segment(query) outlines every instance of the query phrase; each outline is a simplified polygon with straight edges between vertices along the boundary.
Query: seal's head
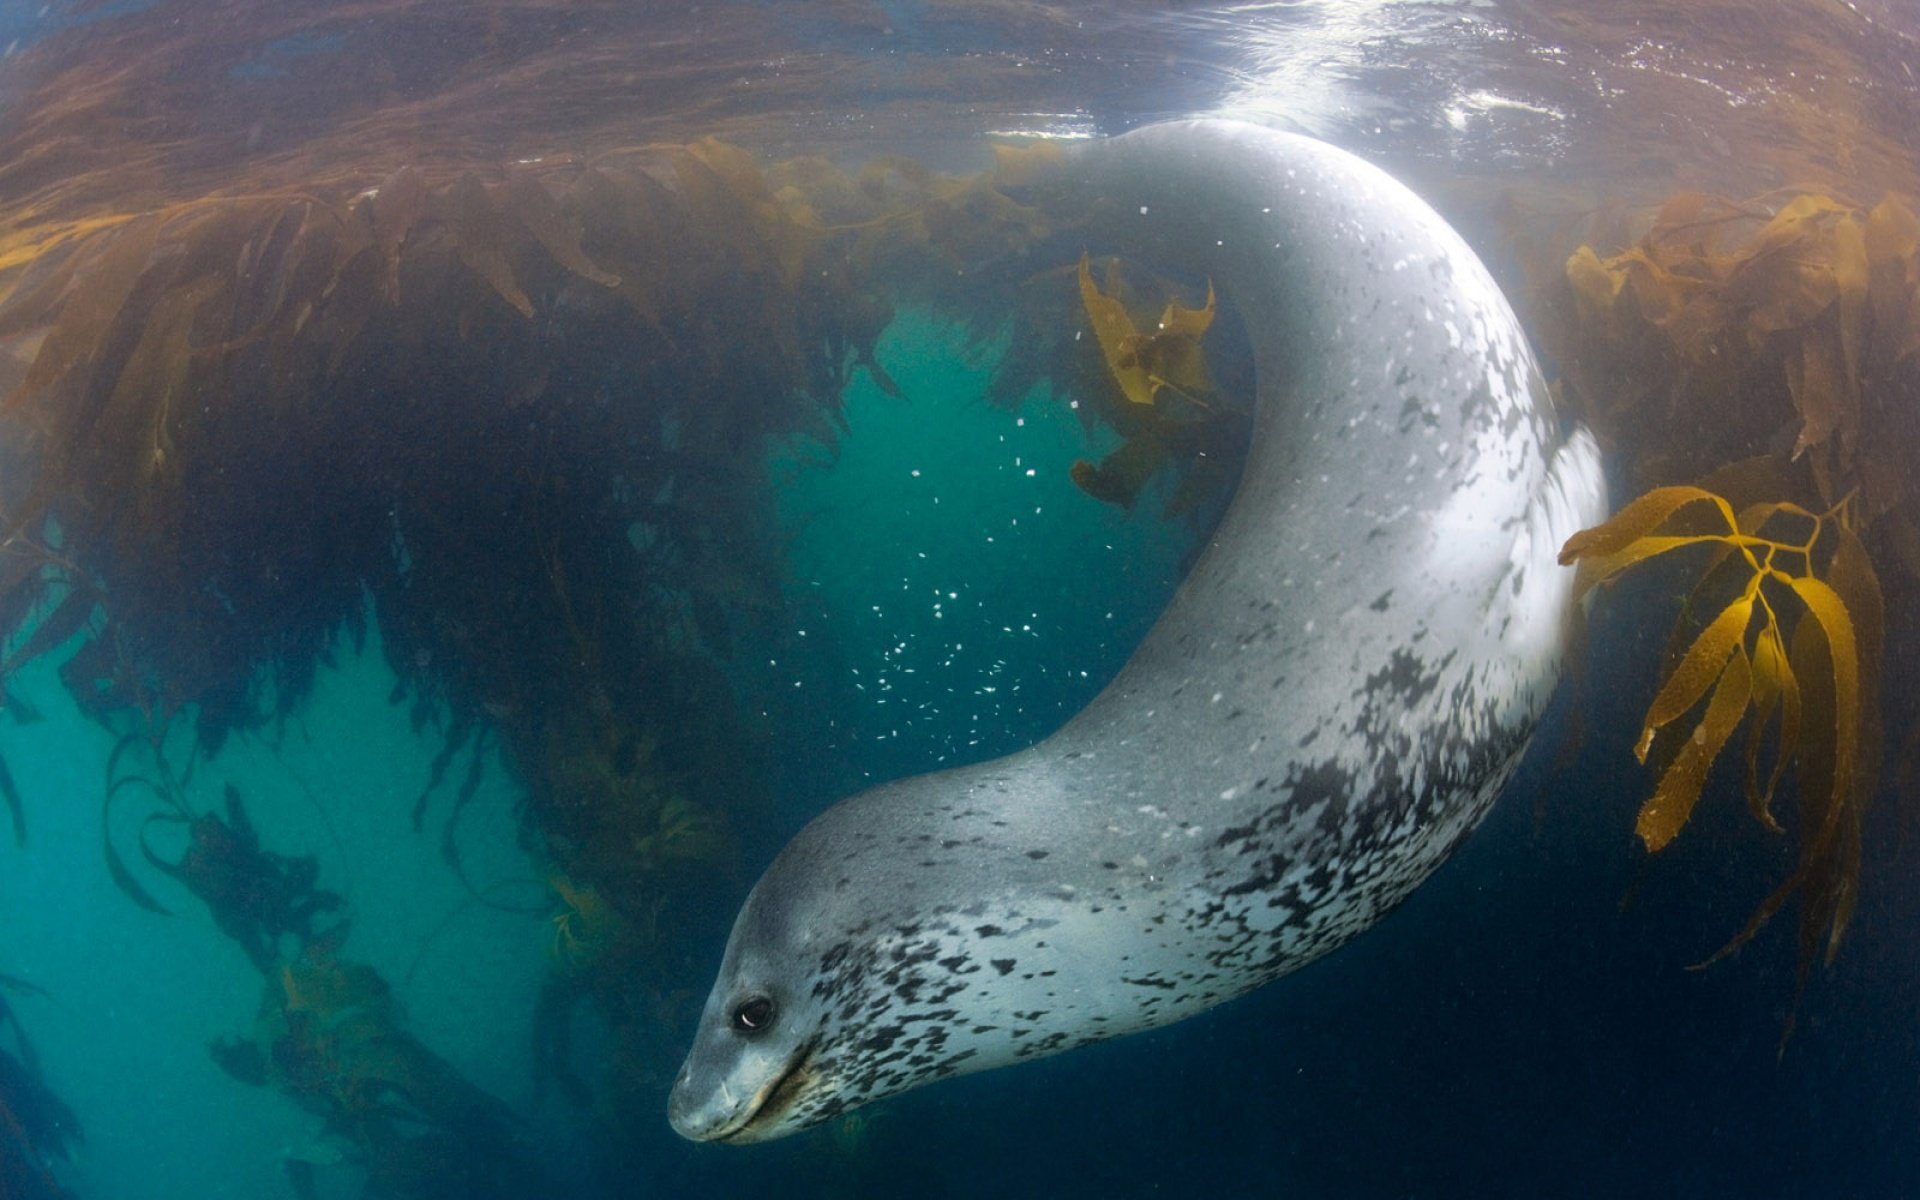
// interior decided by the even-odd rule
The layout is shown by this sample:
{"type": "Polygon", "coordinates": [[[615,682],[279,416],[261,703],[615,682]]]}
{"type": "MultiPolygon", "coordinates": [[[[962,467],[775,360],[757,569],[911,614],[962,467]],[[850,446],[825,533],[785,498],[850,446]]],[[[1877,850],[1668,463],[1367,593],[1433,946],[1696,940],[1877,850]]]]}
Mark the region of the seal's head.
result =
{"type": "Polygon", "coordinates": [[[740,913],[720,973],[703,1011],[695,1040],[672,1089],[668,1114],[675,1130],[691,1140],[743,1143],[772,1139],[827,1119],[815,1058],[821,1043],[823,1007],[806,986],[796,986],[791,964],[806,955],[811,934],[778,905],[758,903],[758,893],[740,913]]]}
{"type": "MultiPolygon", "coordinates": [[[[820,815],[783,850],[750,894],[736,922],[687,1059],[673,1086],[668,1115],[676,1131],[694,1140],[740,1143],[770,1140],[823,1122],[860,1105],[939,1079],[1003,1062],[1017,1033],[1001,1008],[1054,1008],[1019,990],[1022,978],[988,966],[977,928],[1010,927],[994,946],[1010,945],[1013,920],[981,900],[982,876],[978,838],[962,830],[943,851],[921,831],[943,805],[985,822],[993,814],[952,804],[967,788],[942,776],[924,776],[866,792],[820,815]],[[982,1030],[999,1030],[1000,1044],[981,1045],[982,1030]]],[[[1030,1020],[1021,1035],[1040,1032],[1030,1020]]]]}

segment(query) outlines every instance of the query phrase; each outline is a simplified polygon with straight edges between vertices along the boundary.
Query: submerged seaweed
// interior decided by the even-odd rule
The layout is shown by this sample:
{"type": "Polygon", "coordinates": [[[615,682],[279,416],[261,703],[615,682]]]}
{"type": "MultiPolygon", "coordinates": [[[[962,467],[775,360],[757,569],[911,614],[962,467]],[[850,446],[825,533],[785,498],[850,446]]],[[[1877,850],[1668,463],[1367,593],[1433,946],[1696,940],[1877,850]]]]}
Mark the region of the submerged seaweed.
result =
{"type": "Polygon", "coordinates": [[[1869,207],[1824,192],[1790,191],[1740,201],[1698,192],[1681,193],[1660,206],[1644,236],[1615,255],[1582,244],[1569,258],[1549,298],[1547,335],[1565,370],[1565,394],[1642,482],[1659,484],[1608,522],[1569,541],[1562,561],[1578,560],[1589,588],[1651,557],[1700,545],[1718,547],[1675,626],[1676,643],[1635,752],[1644,762],[1668,725],[1694,710],[1703,713],[1688,738],[1672,742],[1655,794],[1641,809],[1637,830],[1650,850],[1660,850],[1686,824],[1711,765],[1748,712],[1746,793],[1755,819],[1774,832],[1773,795],[1789,788],[1796,799],[1798,865],[1714,960],[1745,944],[1792,897],[1800,901],[1798,988],[1815,961],[1833,961],[1860,890],[1861,816],[1880,777],[1881,725],[1901,730],[1909,760],[1920,746],[1920,714],[1908,689],[1878,687],[1881,674],[1913,653],[1910,628],[1885,628],[1883,612],[1909,606],[1920,583],[1920,494],[1913,485],[1920,448],[1920,223],[1897,195],[1869,207]],[[1700,488],[1677,484],[1713,470],[1700,488]],[[1882,570],[1897,594],[1882,598],[1882,570]]]}
{"type": "Polygon", "coordinates": [[[1818,514],[1790,502],[1730,500],[1705,488],[1675,486],[1651,490],[1600,526],[1575,534],[1561,551],[1562,563],[1579,563],[1581,591],[1612,582],[1620,574],[1657,557],[1703,547],[1714,551],[1675,628],[1675,638],[1691,638],[1683,652],[1672,656],[1634,749],[1641,763],[1658,748],[1665,760],[1655,792],[1641,807],[1635,830],[1650,852],[1664,849],[1689,821],[1711,768],[1743,720],[1746,724],[1745,791],[1750,813],[1765,829],[1784,832],[1772,812],[1775,793],[1790,770],[1797,792],[1799,864],[1709,963],[1744,946],[1790,898],[1800,897],[1798,988],[1803,988],[1815,960],[1831,963],[1858,902],[1862,817],[1878,778],[1879,673],[1884,634],[1879,582],[1843,506],[1818,514]],[[1696,530],[1688,518],[1706,512],[1705,526],[1696,530]],[[1689,731],[1681,721],[1699,714],[1689,731]]]}

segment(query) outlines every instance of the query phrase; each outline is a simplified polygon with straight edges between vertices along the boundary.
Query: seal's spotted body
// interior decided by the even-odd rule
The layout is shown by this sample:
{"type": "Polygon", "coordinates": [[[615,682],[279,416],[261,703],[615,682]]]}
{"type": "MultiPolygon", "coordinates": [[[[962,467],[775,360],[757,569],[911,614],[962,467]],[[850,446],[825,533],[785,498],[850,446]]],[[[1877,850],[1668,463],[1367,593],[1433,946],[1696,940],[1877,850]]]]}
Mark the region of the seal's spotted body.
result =
{"type": "Polygon", "coordinates": [[[1554,683],[1568,583],[1553,561],[1564,536],[1604,515],[1596,454],[1584,434],[1562,442],[1516,320],[1471,250],[1417,198],[1377,170],[1321,143],[1234,123],[1193,121],[1074,149],[1061,169],[1122,252],[1209,275],[1247,318],[1260,382],[1254,441],[1234,504],[1167,612],[1111,687],[1040,746],[992,763],[905,780],[852,798],[814,820],[780,855],[745,904],[671,1105],[675,1127],[692,1138],[745,1141],[777,1136],[930,1080],[1027,1059],[1190,1016],[1279,976],[1363,931],[1428,875],[1476,824],[1511,773],[1554,683]]]}

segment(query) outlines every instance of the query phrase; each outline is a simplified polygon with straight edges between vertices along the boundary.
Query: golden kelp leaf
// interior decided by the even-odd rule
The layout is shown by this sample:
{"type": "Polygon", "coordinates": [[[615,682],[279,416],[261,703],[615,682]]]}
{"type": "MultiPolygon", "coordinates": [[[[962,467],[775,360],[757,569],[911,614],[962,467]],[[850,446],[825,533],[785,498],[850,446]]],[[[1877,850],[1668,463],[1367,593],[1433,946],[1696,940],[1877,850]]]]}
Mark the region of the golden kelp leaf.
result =
{"type": "Polygon", "coordinates": [[[1801,193],[1781,207],[1745,249],[1746,256],[1760,257],[1795,243],[1806,236],[1807,227],[1824,215],[1850,213],[1854,208],[1832,197],[1816,193],[1801,193]]]}
{"type": "MultiPolygon", "coordinates": [[[[1846,378],[1850,389],[1860,377],[1866,338],[1865,321],[1867,316],[1871,273],[1863,224],[1850,213],[1834,223],[1832,272],[1836,286],[1840,341],[1846,378]]],[[[1851,401],[1857,406],[1857,395],[1851,401]]]]}
{"type": "Polygon", "coordinates": [[[100,431],[94,438],[96,452],[107,452],[116,433],[121,437],[119,469],[144,483],[158,470],[178,465],[167,462],[172,450],[169,426],[175,404],[187,393],[194,363],[193,333],[201,308],[223,291],[223,281],[209,275],[172,290],[169,304],[146,323],[136,346],[121,368],[105,405],[95,420],[100,431]]]}
{"type": "Polygon", "coordinates": [[[1591,247],[1583,245],[1576,250],[1566,263],[1565,274],[1577,297],[1600,312],[1608,311],[1619,294],[1625,281],[1625,273],[1611,270],[1606,266],[1591,247]]]}
{"type": "Polygon", "coordinates": [[[1083,252],[1078,275],[1081,298],[1110,371],[1130,404],[1152,406],[1161,390],[1170,390],[1198,408],[1207,408],[1213,386],[1199,339],[1211,325],[1215,311],[1215,294],[1210,280],[1206,307],[1194,310],[1171,302],[1164,310],[1155,334],[1138,332],[1121,299],[1116,267],[1109,271],[1105,292],[1093,285],[1087,254],[1083,252]]]}
{"type": "MultiPolygon", "coordinates": [[[[0,273],[42,259],[70,243],[78,241],[92,234],[140,219],[140,214],[125,214],[118,213],[64,222],[51,227],[43,227],[0,239],[0,273]]],[[[0,297],[11,301],[11,295],[0,297]]]]}
{"type": "Polygon", "coordinates": [[[426,210],[427,191],[423,175],[413,167],[402,167],[387,178],[366,198],[365,204],[375,243],[387,267],[386,278],[388,300],[397,300],[401,247],[426,210]]]}
{"type": "Polygon", "coordinates": [[[1821,330],[1800,341],[1798,354],[1786,361],[1788,387],[1803,422],[1793,452],[1795,459],[1808,449],[1825,443],[1841,425],[1845,414],[1853,410],[1848,400],[1851,379],[1843,370],[1836,334],[1821,330]]]}
{"type": "Polygon", "coordinates": [[[1581,560],[1576,577],[1575,591],[1582,594],[1595,587],[1608,582],[1625,570],[1643,561],[1676,550],[1702,545],[1718,540],[1718,535],[1671,535],[1642,537],[1614,555],[1581,560]]]}
{"type": "Polygon", "coordinates": [[[1655,489],[1637,498],[1604,524],[1576,532],[1561,548],[1558,560],[1562,566],[1578,562],[1575,589],[1579,595],[1605,583],[1635,564],[1670,551],[1698,545],[1712,538],[1695,535],[1654,536],[1650,533],[1689,505],[1704,503],[1716,506],[1729,533],[1737,528],[1734,512],[1722,497],[1695,487],[1677,485],[1655,489]]]}
{"type": "Polygon", "coordinates": [[[1674,485],[1654,489],[1638,497],[1601,525],[1578,531],[1565,542],[1558,556],[1559,565],[1566,566],[1583,559],[1614,556],[1643,538],[1685,506],[1695,503],[1710,503],[1720,508],[1730,532],[1737,527],[1734,513],[1724,499],[1701,488],[1683,485],[1674,485]]]}
{"type": "Polygon", "coordinates": [[[452,234],[459,259],[522,316],[530,318],[534,312],[533,304],[519,285],[507,254],[505,226],[485,188],[474,174],[466,173],[434,198],[438,201],[436,214],[452,234]]]}
{"type": "MultiPolygon", "coordinates": [[[[1644,763],[1648,749],[1656,732],[1691,709],[1727,669],[1730,656],[1745,657],[1740,651],[1754,610],[1755,592],[1750,590],[1746,596],[1725,608],[1701,633],[1671,674],[1647,712],[1635,755],[1644,763]]],[[[1743,712],[1747,696],[1742,695],[1743,712]]]]}
{"type": "Polygon", "coordinates": [[[1911,261],[1920,250],[1920,219],[1895,196],[1889,194],[1869,212],[1863,235],[1869,261],[1911,261]]]}
{"type": "Polygon", "coordinates": [[[639,251],[646,241],[642,231],[656,227],[662,206],[658,202],[657,188],[644,185],[640,179],[589,167],[575,179],[567,196],[567,211],[597,232],[596,248],[620,267],[619,297],[649,326],[661,326],[661,298],[673,290],[676,282],[669,274],[664,256],[647,256],[639,251]]]}
{"type": "Polygon", "coordinates": [[[1682,326],[1697,293],[1706,286],[1704,281],[1680,274],[1646,250],[1636,247],[1623,252],[1610,266],[1620,271],[1641,318],[1670,332],[1682,326]]]}
{"type": "Polygon", "coordinates": [[[1737,648],[1727,661],[1701,722],[1662,777],[1654,794],[1640,810],[1635,830],[1650,851],[1656,852],[1665,847],[1688,820],[1704,784],[1708,770],[1745,713],[1750,699],[1751,676],[1746,655],[1737,648]]]}
{"type": "MultiPolygon", "coordinates": [[[[1668,198],[1661,206],[1649,235],[1649,240],[1660,243],[1676,240],[1685,232],[1697,233],[1713,225],[1707,215],[1709,209],[1721,207],[1723,203],[1714,194],[1700,191],[1685,191],[1668,198]]],[[[1709,244],[1705,238],[1697,238],[1688,244],[1704,251],[1709,244]]]]}
{"type": "Polygon", "coordinates": [[[1754,715],[1750,726],[1746,759],[1746,790],[1750,814],[1771,832],[1783,832],[1771,812],[1771,801],[1787,765],[1798,750],[1801,700],[1798,687],[1776,624],[1769,621],[1756,641],[1752,654],[1754,715]],[[1763,787],[1760,782],[1759,753],[1776,708],[1780,716],[1772,766],[1763,787]]]}
{"type": "Polygon", "coordinates": [[[1132,363],[1144,371],[1156,399],[1164,391],[1170,391],[1196,407],[1204,409],[1210,407],[1206,398],[1215,390],[1200,343],[1185,335],[1137,335],[1126,344],[1132,363]]]}
{"type": "Polygon", "coordinates": [[[1759,501],[1754,487],[1766,472],[1745,464],[1722,473],[1743,504],[1736,521],[1725,498],[1715,497],[1726,531],[1685,536],[1661,533],[1669,519],[1711,494],[1701,489],[1660,489],[1629,506],[1614,521],[1570,538],[1562,561],[1640,562],[1678,544],[1719,544],[1723,549],[1708,576],[1745,566],[1752,574],[1738,597],[1707,623],[1663,683],[1647,714],[1635,753],[1643,763],[1656,733],[1696,707],[1711,686],[1702,719],[1676,751],[1635,825],[1650,852],[1667,845],[1688,820],[1712,764],[1750,707],[1753,713],[1745,755],[1745,787],[1748,810],[1767,829],[1778,832],[1770,801],[1791,763],[1798,790],[1798,866],[1756,909],[1740,932],[1707,962],[1729,955],[1752,937],[1790,897],[1799,896],[1800,983],[1822,952],[1830,962],[1857,900],[1862,809],[1872,789],[1878,755],[1877,674],[1883,605],[1875,572],[1851,524],[1856,506],[1852,497],[1820,514],[1792,503],[1759,501]],[[1771,766],[1763,768],[1764,743],[1778,718],[1771,766]]]}
{"type": "Polygon", "coordinates": [[[1718,291],[1727,305],[1746,313],[1744,323],[1756,342],[1764,335],[1798,328],[1813,322],[1833,304],[1839,292],[1831,261],[1830,238],[1818,231],[1807,232],[1811,244],[1773,253],[1742,256],[1728,271],[1718,291]]]}
{"type": "Polygon", "coordinates": [[[1587,245],[1561,260],[1560,300],[1549,307],[1545,331],[1552,354],[1562,365],[1569,404],[1589,420],[1621,461],[1635,462],[1649,483],[1702,474],[1719,462],[1772,442],[1792,418],[1810,469],[1827,504],[1858,488],[1870,520],[1919,496],[1909,466],[1920,454],[1911,423],[1898,419],[1920,350],[1920,225],[1900,199],[1889,197],[1871,210],[1843,196],[1780,193],[1741,203],[1689,193],[1674,197],[1636,244],[1610,257],[1587,245]]]}
{"type": "Polygon", "coordinates": [[[1860,726],[1860,670],[1853,622],[1838,594],[1826,583],[1812,576],[1787,576],[1775,574],[1789,584],[1815,619],[1825,636],[1832,667],[1834,737],[1833,746],[1833,793],[1836,798],[1851,794],[1860,726]]]}
{"type": "Polygon", "coordinates": [[[162,222],[152,218],[132,223],[112,233],[105,248],[87,268],[90,286],[67,300],[57,325],[42,343],[27,376],[8,403],[15,403],[42,390],[96,353],[109,326],[113,323],[148,265],[162,222]]]}
{"type": "MultiPolygon", "coordinates": [[[[1091,276],[1088,256],[1084,251],[1079,264],[1078,279],[1082,302],[1110,370],[1128,401],[1134,404],[1148,406],[1152,405],[1154,389],[1146,371],[1138,362],[1129,342],[1137,336],[1131,319],[1124,306],[1118,299],[1096,287],[1091,276]]],[[[1111,270],[1107,278],[1107,292],[1117,292],[1117,284],[1111,270]]]]}
{"type": "Polygon", "coordinates": [[[1920,353],[1920,304],[1914,299],[1920,290],[1920,220],[1896,198],[1889,195],[1869,213],[1863,234],[1871,272],[1870,297],[1877,342],[1884,340],[1887,347],[1881,369],[1920,353]]]}
{"type": "Polygon", "coordinates": [[[1216,311],[1216,299],[1213,286],[1210,279],[1207,285],[1207,301],[1202,309],[1190,309],[1175,303],[1169,303],[1159,322],[1158,333],[1196,339],[1203,336],[1209,329],[1216,311]]]}
{"type": "Polygon", "coordinates": [[[1076,460],[1069,470],[1074,483],[1089,495],[1100,501],[1130,508],[1147,482],[1169,460],[1169,451],[1160,439],[1149,436],[1138,436],[1128,440],[1096,464],[1087,460],[1076,460]]]}
{"type": "Polygon", "coordinates": [[[824,230],[803,224],[797,212],[781,206],[753,157],[744,150],[709,136],[687,146],[688,156],[702,165],[722,184],[734,204],[745,202],[753,214],[757,230],[775,259],[784,281],[791,287],[797,280],[824,230]]]}

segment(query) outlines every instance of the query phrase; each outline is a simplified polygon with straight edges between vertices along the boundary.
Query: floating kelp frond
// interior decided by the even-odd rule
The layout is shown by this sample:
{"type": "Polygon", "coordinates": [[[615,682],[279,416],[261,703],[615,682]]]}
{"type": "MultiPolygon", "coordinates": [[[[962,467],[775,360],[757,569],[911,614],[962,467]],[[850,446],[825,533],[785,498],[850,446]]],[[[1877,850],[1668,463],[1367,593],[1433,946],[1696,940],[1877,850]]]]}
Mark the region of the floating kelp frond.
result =
{"type": "Polygon", "coordinates": [[[1152,332],[1139,332],[1120,297],[1116,265],[1109,268],[1105,289],[1096,287],[1091,276],[1088,256],[1082,253],[1077,278],[1082,302],[1111,374],[1130,403],[1150,408],[1164,391],[1204,409],[1214,390],[1200,341],[1213,321],[1216,299],[1209,281],[1205,307],[1196,311],[1170,301],[1152,332]]]}
{"type": "MultiPolygon", "coordinates": [[[[1748,800],[1763,822],[1776,784],[1797,779],[1800,864],[1732,944],[1743,942],[1792,895],[1801,896],[1801,969],[1834,951],[1851,912],[1859,859],[1859,814],[1875,777],[1882,720],[1920,730],[1912,696],[1875,687],[1883,656],[1877,562],[1898,589],[1920,586],[1920,317],[1920,223],[1906,199],[1889,194],[1870,207],[1837,194],[1785,190],[1744,201],[1690,191],[1667,200],[1635,243],[1616,253],[1581,245],[1544,303],[1543,341],[1563,371],[1562,396],[1644,486],[1718,474],[1707,486],[1732,506],[1707,527],[1722,550],[1702,584],[1710,590],[1734,578],[1755,588],[1752,625],[1742,625],[1722,592],[1707,607],[1726,622],[1676,673],[1662,713],[1712,687],[1695,741],[1675,751],[1655,812],[1642,815],[1650,846],[1676,832],[1714,752],[1750,707],[1748,800]],[[1756,454],[1777,464],[1760,472],[1726,467],[1756,454]],[[1855,629],[1857,643],[1848,662],[1841,616],[1855,629]],[[1770,722],[1773,767],[1759,766],[1770,722]],[[1797,478],[1788,483],[1779,465],[1792,460],[1797,478]],[[1771,502],[1798,497],[1799,510],[1771,502]]],[[[1694,544],[1654,521],[1625,540],[1641,548],[1694,544]]],[[[1710,511],[1695,498],[1666,515],[1682,524],[1710,511]]],[[[1910,658],[1913,638],[1896,628],[1895,660],[1910,658]]],[[[1591,575],[1593,546],[1570,545],[1591,575]]]]}
{"type": "Polygon", "coordinates": [[[553,930],[549,955],[557,966],[573,969],[588,965],[598,958],[617,934],[618,915],[593,886],[576,884],[564,874],[556,871],[548,878],[562,909],[550,919],[553,930]]]}
{"type": "Polygon", "coordinates": [[[1745,791],[1751,814],[1767,829],[1780,831],[1772,810],[1776,789],[1791,767],[1797,786],[1799,864],[1710,962],[1740,948],[1790,897],[1800,896],[1800,982],[1817,958],[1832,959],[1854,909],[1858,886],[1862,813],[1873,792],[1878,766],[1877,682],[1883,638],[1883,607],[1877,578],[1845,504],[1818,513],[1792,503],[1730,500],[1703,487],[1672,486],[1645,493],[1604,524],[1575,534],[1561,551],[1562,564],[1579,563],[1578,591],[1587,591],[1648,560],[1677,550],[1704,547],[1714,552],[1675,631],[1692,639],[1668,670],[1634,749],[1643,764],[1664,739],[1670,755],[1653,795],[1641,807],[1635,830],[1651,852],[1663,849],[1687,823],[1711,768],[1743,719],[1748,721],[1745,791]],[[1712,614],[1689,627],[1699,607],[1712,614]],[[1681,719],[1698,713],[1689,729],[1681,719]]]}
{"type": "Polygon", "coordinates": [[[1123,286],[1117,262],[1108,266],[1104,287],[1095,284],[1088,254],[1082,253],[1076,273],[1082,316],[1091,327],[1103,369],[1096,379],[1083,379],[1075,391],[1094,399],[1092,408],[1126,440],[1098,463],[1082,459],[1071,465],[1071,477],[1081,489],[1100,501],[1130,508],[1152,477],[1170,463],[1178,469],[1181,482],[1166,507],[1166,516],[1194,515],[1232,485],[1236,442],[1241,439],[1240,403],[1224,402],[1211,373],[1202,340],[1215,323],[1216,299],[1209,280],[1203,308],[1181,305],[1169,283],[1156,280],[1152,292],[1165,301],[1160,316],[1143,331],[1130,310],[1135,295],[1123,286]]]}
{"type": "Polygon", "coordinates": [[[10,1200],[62,1200],[72,1195],[60,1186],[49,1167],[53,1159],[72,1159],[72,1146],[85,1138],[75,1113],[47,1084],[37,1053],[3,992],[9,989],[45,996],[44,990],[22,980],[0,974],[0,1179],[10,1200]]]}
{"type": "Polygon", "coordinates": [[[1668,199],[1638,243],[1612,256],[1583,245],[1565,261],[1564,294],[1550,308],[1546,339],[1567,376],[1570,401],[1648,482],[1695,478],[1727,462],[1775,450],[1808,459],[1824,505],[1856,491],[1861,520],[1914,529],[1917,496],[1912,467],[1920,451],[1920,223],[1905,200],[1891,194],[1871,207],[1834,195],[1786,191],[1743,202],[1691,191],[1668,199]]]}

